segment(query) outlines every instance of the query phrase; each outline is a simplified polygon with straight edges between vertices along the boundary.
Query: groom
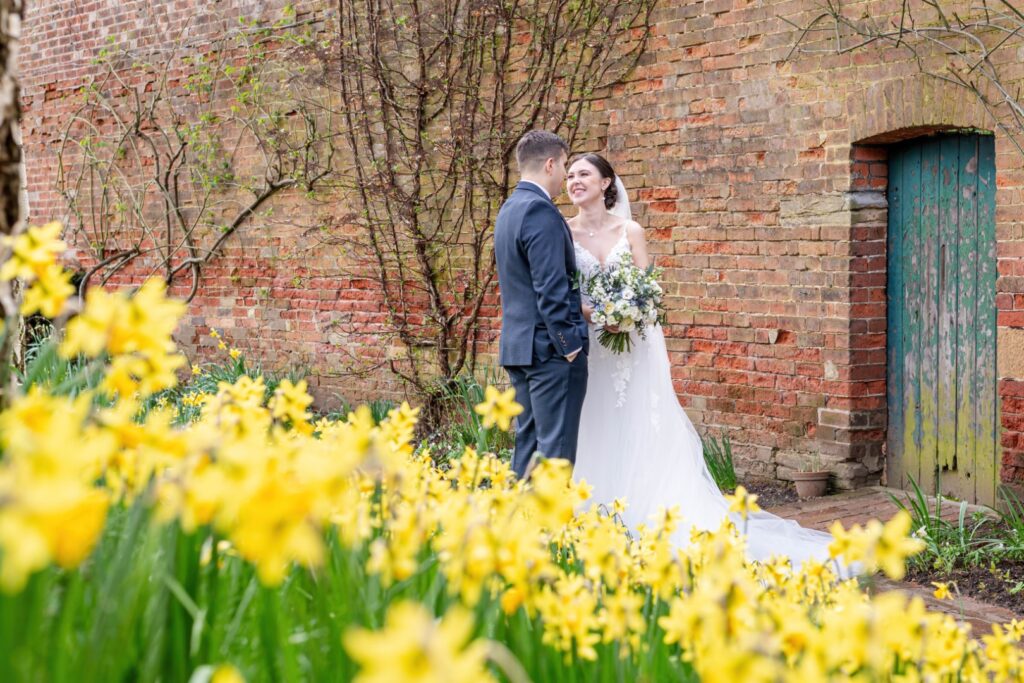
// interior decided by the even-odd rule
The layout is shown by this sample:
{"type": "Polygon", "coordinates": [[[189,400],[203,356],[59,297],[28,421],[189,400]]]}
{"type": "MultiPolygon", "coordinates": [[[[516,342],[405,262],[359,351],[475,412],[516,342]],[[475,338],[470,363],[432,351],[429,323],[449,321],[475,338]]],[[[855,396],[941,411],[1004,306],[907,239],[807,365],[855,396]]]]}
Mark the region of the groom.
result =
{"type": "Polygon", "coordinates": [[[516,399],[524,409],[517,419],[516,443],[512,466],[518,477],[526,477],[533,454],[575,461],[579,421],[587,383],[587,355],[589,346],[586,323],[582,314],[579,288],[575,286],[576,268],[572,238],[567,224],[551,200],[560,193],[565,179],[568,146],[558,135],[536,129],[525,134],[516,147],[516,158],[522,179],[500,210],[495,224],[495,249],[502,303],[502,327],[498,361],[506,368],[516,392],[516,399]]]}

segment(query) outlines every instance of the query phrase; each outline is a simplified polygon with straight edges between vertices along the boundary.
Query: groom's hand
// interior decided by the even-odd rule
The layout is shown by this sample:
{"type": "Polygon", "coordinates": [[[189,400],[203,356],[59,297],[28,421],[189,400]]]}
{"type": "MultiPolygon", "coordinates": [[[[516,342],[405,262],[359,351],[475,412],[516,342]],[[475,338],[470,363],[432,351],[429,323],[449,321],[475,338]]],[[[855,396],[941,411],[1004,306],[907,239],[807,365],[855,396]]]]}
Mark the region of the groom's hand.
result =
{"type": "Polygon", "coordinates": [[[576,350],[565,356],[566,360],[571,363],[573,362],[578,355],[582,349],[576,349],[576,350]]]}

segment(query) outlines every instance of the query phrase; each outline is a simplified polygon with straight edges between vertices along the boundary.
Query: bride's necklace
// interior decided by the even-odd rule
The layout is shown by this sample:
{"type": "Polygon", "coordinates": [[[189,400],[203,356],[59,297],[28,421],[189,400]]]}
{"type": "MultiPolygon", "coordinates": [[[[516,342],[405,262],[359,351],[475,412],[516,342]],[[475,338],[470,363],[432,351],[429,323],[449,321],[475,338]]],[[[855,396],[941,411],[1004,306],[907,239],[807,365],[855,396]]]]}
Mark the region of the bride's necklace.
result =
{"type": "Polygon", "coordinates": [[[606,231],[604,223],[602,224],[598,230],[593,229],[589,228],[583,228],[587,233],[589,237],[593,238],[597,232],[602,232],[602,233],[606,231]]]}

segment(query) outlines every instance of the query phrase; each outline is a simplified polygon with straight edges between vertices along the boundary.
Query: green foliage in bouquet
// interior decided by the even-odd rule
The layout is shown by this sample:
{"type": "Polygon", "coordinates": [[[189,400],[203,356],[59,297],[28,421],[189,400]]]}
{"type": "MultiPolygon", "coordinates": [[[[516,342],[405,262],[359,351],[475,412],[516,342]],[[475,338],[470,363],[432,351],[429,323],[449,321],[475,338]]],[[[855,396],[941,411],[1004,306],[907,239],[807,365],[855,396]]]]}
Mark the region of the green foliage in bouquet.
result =
{"type": "Polygon", "coordinates": [[[661,269],[651,265],[644,269],[635,265],[627,254],[623,259],[597,270],[591,277],[581,277],[581,287],[593,305],[592,321],[599,329],[598,342],[618,355],[632,350],[631,334],[635,332],[641,339],[646,338],[646,333],[649,328],[665,321],[665,311],[662,301],[663,291],[658,281],[662,273],[661,269]]]}

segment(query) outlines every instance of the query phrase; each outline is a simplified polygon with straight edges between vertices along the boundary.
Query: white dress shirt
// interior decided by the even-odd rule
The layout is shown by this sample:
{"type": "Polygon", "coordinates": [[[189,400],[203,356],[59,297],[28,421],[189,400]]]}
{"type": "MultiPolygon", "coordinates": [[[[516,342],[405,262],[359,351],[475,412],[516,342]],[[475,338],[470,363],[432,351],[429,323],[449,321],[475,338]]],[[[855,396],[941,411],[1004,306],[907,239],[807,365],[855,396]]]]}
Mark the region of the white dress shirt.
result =
{"type": "Polygon", "coordinates": [[[523,179],[519,182],[529,184],[540,189],[549,200],[551,199],[551,195],[544,187],[537,183],[533,181],[523,179]]]}

